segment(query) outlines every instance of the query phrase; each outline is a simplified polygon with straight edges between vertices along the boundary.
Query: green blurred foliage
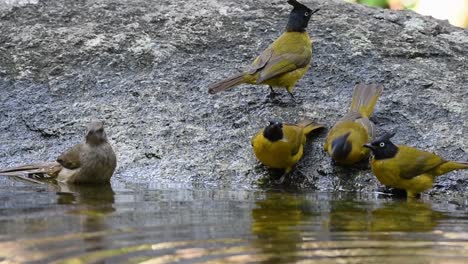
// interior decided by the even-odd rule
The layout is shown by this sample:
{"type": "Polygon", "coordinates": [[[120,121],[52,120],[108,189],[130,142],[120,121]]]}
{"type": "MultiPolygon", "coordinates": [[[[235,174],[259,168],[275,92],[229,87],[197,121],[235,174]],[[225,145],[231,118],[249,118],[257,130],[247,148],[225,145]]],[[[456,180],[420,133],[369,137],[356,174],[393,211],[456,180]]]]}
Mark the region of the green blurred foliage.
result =
{"type": "Polygon", "coordinates": [[[358,3],[363,4],[370,6],[380,7],[384,8],[388,8],[389,7],[388,0],[358,0],[358,3]]]}

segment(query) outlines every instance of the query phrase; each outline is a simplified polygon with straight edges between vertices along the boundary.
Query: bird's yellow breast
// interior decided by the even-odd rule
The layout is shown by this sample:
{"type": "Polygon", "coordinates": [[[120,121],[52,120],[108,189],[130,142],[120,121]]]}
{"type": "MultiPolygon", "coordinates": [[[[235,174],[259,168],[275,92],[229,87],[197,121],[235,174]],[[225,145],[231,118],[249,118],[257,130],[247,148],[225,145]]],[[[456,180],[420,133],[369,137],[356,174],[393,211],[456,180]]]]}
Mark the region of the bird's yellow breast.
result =
{"type": "Polygon", "coordinates": [[[312,56],[312,43],[309,34],[306,32],[284,32],[280,37],[271,44],[271,46],[276,54],[292,53],[297,54],[303,54],[307,56],[312,56]]]}

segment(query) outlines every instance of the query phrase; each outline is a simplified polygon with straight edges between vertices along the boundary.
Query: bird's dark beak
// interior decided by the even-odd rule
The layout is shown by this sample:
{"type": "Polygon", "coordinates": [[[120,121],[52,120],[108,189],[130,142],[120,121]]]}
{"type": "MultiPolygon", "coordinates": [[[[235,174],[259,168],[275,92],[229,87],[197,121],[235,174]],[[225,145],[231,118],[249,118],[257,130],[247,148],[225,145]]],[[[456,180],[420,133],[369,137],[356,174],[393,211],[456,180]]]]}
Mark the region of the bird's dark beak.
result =
{"type": "Polygon", "coordinates": [[[320,10],[320,8],[313,10],[310,15],[311,16],[320,10]]]}
{"type": "Polygon", "coordinates": [[[375,150],[375,147],[369,143],[365,144],[362,146],[368,148],[371,150],[375,150]]]}

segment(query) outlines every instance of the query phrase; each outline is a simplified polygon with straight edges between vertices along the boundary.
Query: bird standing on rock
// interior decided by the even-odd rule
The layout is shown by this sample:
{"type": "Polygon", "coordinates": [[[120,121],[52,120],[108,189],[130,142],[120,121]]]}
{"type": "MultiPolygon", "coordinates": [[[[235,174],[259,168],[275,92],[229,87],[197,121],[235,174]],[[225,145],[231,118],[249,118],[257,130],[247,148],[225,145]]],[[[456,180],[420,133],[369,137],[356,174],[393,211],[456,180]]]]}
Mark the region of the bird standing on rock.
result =
{"type": "Polygon", "coordinates": [[[283,124],[280,122],[274,121],[270,121],[270,124],[265,128],[258,132],[252,139],[251,143],[256,157],[261,163],[271,168],[284,169],[285,173],[279,182],[283,181],[285,175],[290,172],[295,164],[299,161],[303,154],[303,148],[306,141],[306,135],[315,130],[324,127],[322,126],[310,121],[304,121],[298,124],[283,124]]]}
{"type": "Polygon", "coordinates": [[[371,162],[372,171],[377,178],[383,185],[406,190],[408,197],[414,197],[418,194],[432,187],[435,177],[442,175],[454,170],[468,169],[468,162],[462,162],[448,161],[433,153],[428,152],[411,147],[393,144],[390,140],[396,134],[388,134],[370,143],[363,145],[372,151],[373,155],[371,162]]]}
{"type": "Polygon", "coordinates": [[[350,165],[356,163],[369,156],[369,149],[362,146],[375,138],[375,125],[369,119],[372,113],[376,103],[383,90],[383,86],[374,84],[373,85],[357,84],[354,89],[351,105],[349,112],[330,129],[325,142],[324,148],[328,153],[338,164],[345,165],[350,165]]]}
{"type": "Polygon", "coordinates": [[[33,175],[37,174],[48,175],[55,178],[56,177],[58,181],[63,182],[76,184],[93,183],[108,183],[116,167],[116,156],[111,146],[108,141],[104,129],[103,122],[96,121],[89,124],[85,142],[74,146],[57,158],[56,162],[51,162],[27,165],[8,169],[0,170],[0,175],[13,176],[33,175]]]}
{"type": "Polygon", "coordinates": [[[288,3],[293,6],[285,32],[255,59],[248,70],[225,79],[211,85],[208,90],[210,94],[214,94],[240,84],[244,83],[257,85],[262,83],[270,86],[272,96],[274,93],[273,87],[284,87],[293,98],[292,91],[297,81],[306,73],[309,68],[312,55],[312,46],[310,38],[306,30],[311,15],[318,11],[319,9],[313,11],[304,5],[294,0],[288,0],[288,3]]]}

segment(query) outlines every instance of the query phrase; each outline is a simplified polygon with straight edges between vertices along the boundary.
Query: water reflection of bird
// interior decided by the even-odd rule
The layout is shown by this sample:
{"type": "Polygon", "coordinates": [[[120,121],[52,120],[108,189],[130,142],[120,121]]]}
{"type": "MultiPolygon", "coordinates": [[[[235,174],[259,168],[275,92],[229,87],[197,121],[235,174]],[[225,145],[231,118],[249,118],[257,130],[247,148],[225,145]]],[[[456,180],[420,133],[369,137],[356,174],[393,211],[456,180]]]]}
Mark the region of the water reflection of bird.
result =
{"type": "MultiPolygon", "coordinates": [[[[67,214],[76,216],[80,218],[81,226],[81,232],[84,234],[105,231],[110,229],[107,224],[107,216],[115,211],[114,205],[114,196],[115,194],[110,184],[101,185],[97,186],[93,185],[74,185],[62,183],[58,183],[58,185],[54,185],[54,187],[57,191],[57,203],[73,205],[71,209],[67,210],[67,214]]],[[[83,236],[83,242],[85,242],[87,249],[94,250],[102,249],[106,247],[105,232],[104,232],[99,235],[83,236]]]]}
{"type": "Polygon", "coordinates": [[[432,210],[431,205],[417,200],[410,200],[406,201],[401,200],[397,201],[391,201],[376,209],[371,209],[368,204],[364,203],[351,202],[347,201],[335,201],[332,203],[329,221],[329,227],[330,231],[356,231],[379,232],[423,232],[432,231],[436,226],[438,221],[444,217],[442,213],[432,210]]]}
{"type": "Polygon", "coordinates": [[[296,259],[295,253],[300,249],[300,244],[302,241],[301,231],[298,227],[305,219],[307,214],[304,210],[306,201],[303,196],[290,194],[278,193],[266,193],[265,199],[256,202],[256,206],[252,211],[252,232],[256,237],[253,243],[254,247],[260,249],[262,254],[268,257],[267,263],[293,263],[296,259]]]}

